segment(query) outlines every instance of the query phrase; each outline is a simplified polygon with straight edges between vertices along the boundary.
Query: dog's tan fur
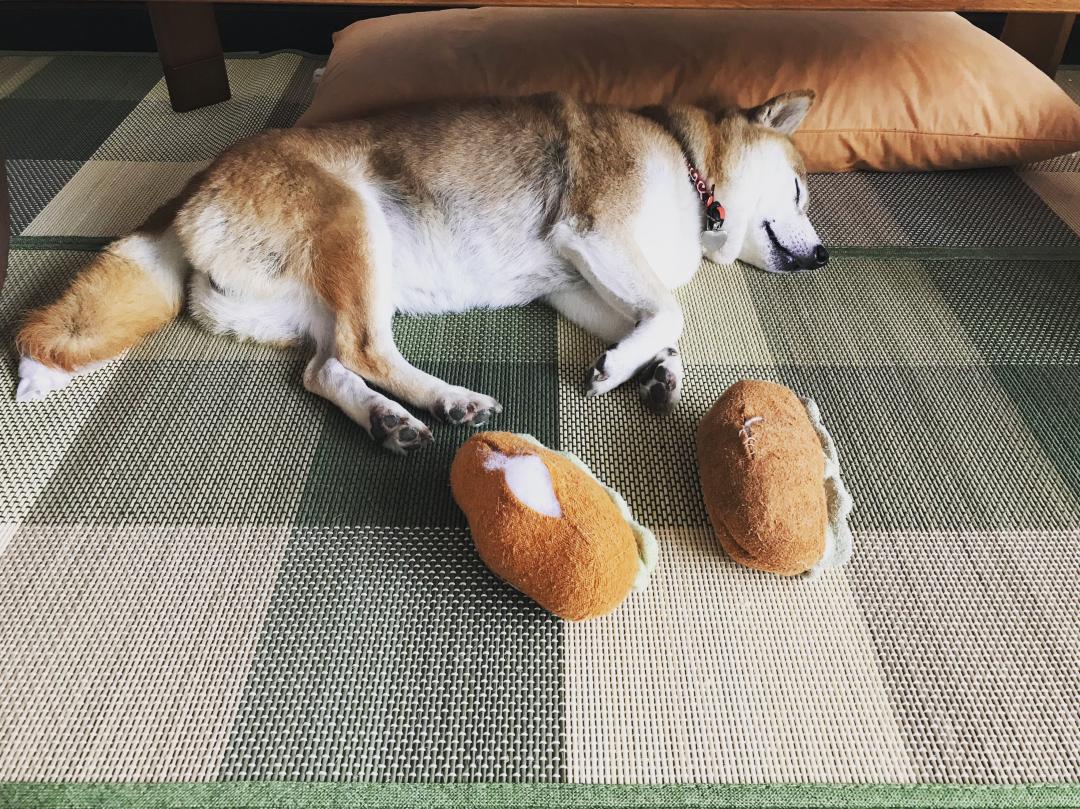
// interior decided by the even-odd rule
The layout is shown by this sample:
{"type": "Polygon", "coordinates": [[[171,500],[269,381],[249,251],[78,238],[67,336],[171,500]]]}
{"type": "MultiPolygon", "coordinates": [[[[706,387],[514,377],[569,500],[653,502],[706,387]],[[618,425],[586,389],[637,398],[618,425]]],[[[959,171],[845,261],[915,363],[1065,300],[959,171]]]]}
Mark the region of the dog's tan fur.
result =
{"type": "Polygon", "coordinates": [[[523,303],[542,296],[574,320],[593,319],[594,331],[621,339],[592,369],[591,391],[601,393],[637,372],[634,363],[649,362],[642,389],[647,402],[664,410],[677,400],[682,371],[673,348],[683,321],[670,289],[692,276],[700,252],[728,262],[737,257],[752,215],[749,203],[735,208],[727,248],[695,245],[700,209],[684,176],[687,158],[716,183],[719,195],[748,196],[748,156],[771,149],[805,185],[805,173],[782,118],[801,120],[811,94],[777,98],[752,111],[721,111],[703,107],[677,107],[634,112],[578,103],[559,95],[401,110],[346,124],[262,133],[229,149],[136,232],[106,249],[57,302],[29,316],[17,339],[24,360],[71,373],[116,355],[177,315],[179,306],[177,255],[196,269],[190,292],[193,314],[213,330],[277,343],[312,335],[318,346],[304,384],[338,403],[376,437],[396,430],[384,443],[400,451],[429,438],[424,426],[365,386],[363,380],[456,423],[479,424],[501,408],[493,399],[439,381],[405,361],[393,344],[391,321],[394,310],[428,312],[523,303]],[[644,214],[652,185],[675,204],[644,214]],[[670,240],[675,270],[659,267],[670,240]],[[435,268],[445,241],[447,278],[435,268]],[[654,217],[672,219],[658,231],[650,225],[654,217]]]}
{"type": "Polygon", "coordinates": [[[17,346],[21,356],[30,356],[49,366],[71,372],[117,355],[173,319],[180,312],[180,303],[165,299],[141,267],[130,259],[104,252],[94,260],[75,280],[67,292],[55,302],[30,314],[17,335],[17,346]]]}

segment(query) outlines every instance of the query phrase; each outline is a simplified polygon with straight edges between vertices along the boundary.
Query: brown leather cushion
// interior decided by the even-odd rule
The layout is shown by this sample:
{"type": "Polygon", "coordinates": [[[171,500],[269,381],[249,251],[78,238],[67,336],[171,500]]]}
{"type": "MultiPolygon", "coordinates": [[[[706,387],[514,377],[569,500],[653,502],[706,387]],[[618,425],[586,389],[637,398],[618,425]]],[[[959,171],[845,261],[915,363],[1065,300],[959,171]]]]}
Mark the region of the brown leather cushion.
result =
{"type": "Polygon", "coordinates": [[[1026,162],[1080,149],[1080,109],[1045,75],[1002,43],[952,13],[922,12],[680,11],[671,10],[486,8],[405,14],[355,23],[335,35],[335,45],[313,103],[299,123],[310,124],[356,117],[389,106],[440,99],[566,91],[580,98],[631,107],[672,101],[689,103],[711,95],[728,104],[751,106],[785,90],[812,88],[819,99],[796,138],[811,170],[840,171],[862,168],[888,170],[957,168],[1026,162]]]}

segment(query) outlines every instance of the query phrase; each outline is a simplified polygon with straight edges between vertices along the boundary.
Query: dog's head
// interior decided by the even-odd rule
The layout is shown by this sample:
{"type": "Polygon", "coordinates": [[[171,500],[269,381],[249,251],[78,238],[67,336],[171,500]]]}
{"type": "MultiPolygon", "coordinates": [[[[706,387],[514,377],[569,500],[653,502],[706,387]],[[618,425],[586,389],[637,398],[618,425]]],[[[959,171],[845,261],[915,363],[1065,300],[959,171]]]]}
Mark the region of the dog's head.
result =
{"type": "Polygon", "coordinates": [[[780,273],[820,268],[826,264],[829,256],[807,215],[809,192],[804,164],[790,137],[803,121],[814,99],[813,91],[805,90],[782,94],[752,109],[728,112],[728,121],[719,121],[734,136],[735,144],[727,137],[729,153],[726,157],[725,184],[730,190],[731,200],[721,199],[732,217],[732,231],[728,236],[732,241],[723,252],[766,271],[780,273]]]}

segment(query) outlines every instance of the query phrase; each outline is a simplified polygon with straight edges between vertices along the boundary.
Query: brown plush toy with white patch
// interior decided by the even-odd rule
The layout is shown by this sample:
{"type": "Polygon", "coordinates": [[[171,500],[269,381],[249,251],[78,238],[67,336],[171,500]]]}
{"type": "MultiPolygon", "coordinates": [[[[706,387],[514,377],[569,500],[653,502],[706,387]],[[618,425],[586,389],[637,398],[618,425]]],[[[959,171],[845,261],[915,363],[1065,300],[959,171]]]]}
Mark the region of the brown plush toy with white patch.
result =
{"type": "Polygon", "coordinates": [[[574,455],[549,450],[530,436],[501,432],[481,432],[460,447],[451,468],[451,486],[455,500],[467,516],[476,549],[492,572],[561,618],[577,621],[601,616],[615,609],[632,591],[644,588],[656,563],[656,541],[650,531],[633,521],[623,497],[601,483],[574,455]]]}
{"type": "Polygon", "coordinates": [[[836,446],[823,424],[817,405],[811,399],[801,399],[789,388],[770,382],[744,379],[732,385],[700,420],[696,436],[700,479],[710,520],[722,547],[735,562],[754,568],[783,575],[813,574],[845,563],[851,555],[852,537],[847,521],[853,503],[840,477],[836,446]]]}

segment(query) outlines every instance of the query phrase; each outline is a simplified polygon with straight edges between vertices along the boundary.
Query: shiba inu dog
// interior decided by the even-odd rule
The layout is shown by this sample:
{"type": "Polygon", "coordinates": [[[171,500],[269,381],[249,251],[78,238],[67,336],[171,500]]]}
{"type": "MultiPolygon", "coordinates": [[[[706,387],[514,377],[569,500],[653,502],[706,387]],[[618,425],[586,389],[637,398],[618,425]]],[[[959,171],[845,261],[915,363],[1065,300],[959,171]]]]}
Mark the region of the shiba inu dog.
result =
{"type": "Polygon", "coordinates": [[[661,413],[677,404],[684,373],[677,347],[684,319],[672,290],[693,278],[703,255],[721,264],[739,259],[773,273],[822,267],[829,258],[806,214],[808,198],[805,168],[789,137],[810,110],[812,91],[786,93],[749,110],[679,105],[633,111],[583,104],[559,95],[445,104],[394,111],[350,123],[263,133],[231,147],[134,233],[110,244],[54,303],[30,314],[16,338],[21,361],[17,399],[35,400],[119,354],[178,315],[186,296],[192,315],[213,332],[281,344],[312,338],[316,350],[304,373],[305,388],[331,400],[388,450],[404,453],[431,441],[431,431],[395,398],[454,424],[479,426],[503,409],[493,398],[438,379],[409,364],[392,342],[393,313],[442,313],[543,301],[611,345],[587,372],[586,395],[599,395],[634,379],[646,406],[661,413]]]}

